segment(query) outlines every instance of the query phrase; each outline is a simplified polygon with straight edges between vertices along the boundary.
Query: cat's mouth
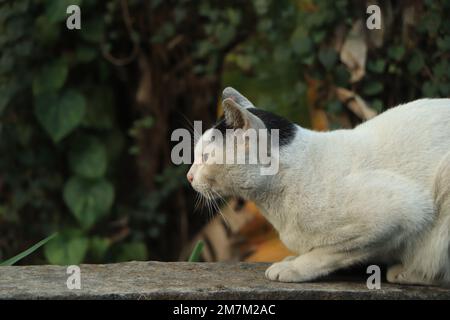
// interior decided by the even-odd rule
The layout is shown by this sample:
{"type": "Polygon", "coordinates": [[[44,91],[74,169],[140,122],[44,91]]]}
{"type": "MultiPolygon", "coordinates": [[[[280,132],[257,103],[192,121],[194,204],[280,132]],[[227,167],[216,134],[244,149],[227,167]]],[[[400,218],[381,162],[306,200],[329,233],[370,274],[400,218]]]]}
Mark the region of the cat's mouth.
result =
{"type": "Polygon", "coordinates": [[[193,186],[194,190],[201,196],[210,199],[215,199],[222,198],[222,197],[218,192],[211,188],[201,188],[193,186]]]}

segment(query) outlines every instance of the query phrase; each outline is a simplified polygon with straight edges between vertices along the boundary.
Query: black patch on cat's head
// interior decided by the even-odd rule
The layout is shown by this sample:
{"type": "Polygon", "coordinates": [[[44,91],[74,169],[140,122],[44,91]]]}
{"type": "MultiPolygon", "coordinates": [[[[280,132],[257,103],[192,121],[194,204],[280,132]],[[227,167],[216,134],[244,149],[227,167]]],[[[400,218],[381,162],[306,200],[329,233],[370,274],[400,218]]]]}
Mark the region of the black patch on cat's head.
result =
{"type": "MultiPolygon", "coordinates": [[[[265,126],[268,130],[275,129],[279,129],[279,146],[281,147],[287,145],[292,141],[295,136],[296,130],[295,124],[288,120],[271,112],[255,108],[249,108],[245,110],[247,110],[262,120],[265,126]]],[[[224,135],[227,129],[234,129],[228,125],[223,117],[212,128],[219,130],[224,135]]]]}

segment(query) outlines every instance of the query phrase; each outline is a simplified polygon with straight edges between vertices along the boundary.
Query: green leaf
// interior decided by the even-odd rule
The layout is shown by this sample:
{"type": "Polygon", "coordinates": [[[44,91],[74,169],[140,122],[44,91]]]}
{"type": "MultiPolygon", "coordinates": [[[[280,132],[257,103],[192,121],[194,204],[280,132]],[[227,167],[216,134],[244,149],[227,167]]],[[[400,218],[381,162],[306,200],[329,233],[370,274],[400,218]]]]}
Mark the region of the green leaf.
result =
{"type": "Polygon", "coordinates": [[[59,235],[52,241],[47,244],[44,249],[44,253],[46,258],[50,264],[63,265],[76,265],[82,263],[86,254],[88,247],[88,239],[78,230],[68,230],[63,233],[59,235]]]}
{"type": "Polygon", "coordinates": [[[385,69],[386,65],[386,64],[385,60],[381,59],[378,59],[374,61],[369,61],[367,66],[369,71],[376,73],[383,73],[385,69]]]}
{"type": "Polygon", "coordinates": [[[36,96],[43,93],[50,92],[54,92],[61,88],[64,84],[66,80],[68,73],[68,67],[66,62],[62,59],[59,59],[49,64],[44,66],[36,75],[33,79],[32,90],[33,88],[33,94],[36,96]]]}
{"type": "Polygon", "coordinates": [[[103,261],[106,254],[109,248],[111,243],[109,239],[100,237],[94,237],[90,239],[89,246],[89,257],[90,257],[95,261],[93,262],[99,263],[103,261]]]}
{"type": "Polygon", "coordinates": [[[40,15],[35,21],[35,23],[33,35],[39,44],[49,45],[49,46],[56,42],[61,32],[62,28],[55,28],[53,23],[51,23],[46,15],[40,15]]]}
{"type": "Polygon", "coordinates": [[[200,258],[200,255],[202,251],[204,246],[204,242],[201,240],[199,240],[196,244],[196,245],[193,250],[190,256],[188,261],[191,262],[198,262],[200,258]]]}
{"type": "Polygon", "coordinates": [[[334,70],[334,77],[336,85],[344,87],[348,86],[348,85],[350,78],[350,74],[347,69],[347,68],[342,65],[338,65],[334,70]]]}
{"type": "Polygon", "coordinates": [[[73,172],[84,178],[96,178],[101,177],[105,174],[107,167],[107,154],[105,146],[95,137],[81,136],[75,142],[69,153],[69,163],[73,172]]]}
{"type": "Polygon", "coordinates": [[[400,45],[396,45],[398,46],[393,46],[388,49],[388,56],[393,59],[397,61],[400,61],[403,57],[406,51],[404,47],[400,45]]]}
{"type": "Polygon", "coordinates": [[[313,43],[311,39],[305,35],[300,35],[292,38],[292,44],[294,52],[295,52],[301,56],[308,56],[312,51],[313,47],[313,43]]]}
{"type": "Polygon", "coordinates": [[[57,234],[58,233],[53,233],[53,234],[42,240],[37,243],[28,249],[17,255],[7,260],[0,263],[0,266],[11,266],[13,265],[22,259],[26,257],[31,254],[42,246],[44,245],[54,238],[57,234]]]}
{"type": "Polygon", "coordinates": [[[115,117],[115,101],[114,94],[111,89],[106,87],[100,86],[94,86],[95,90],[90,90],[86,92],[87,97],[88,95],[86,113],[83,119],[82,125],[90,128],[101,129],[111,129],[114,127],[115,117]]]}
{"type": "Polygon", "coordinates": [[[81,123],[85,110],[85,99],[81,94],[74,90],[69,90],[60,94],[52,93],[40,95],[35,99],[35,113],[39,122],[44,128],[54,142],[58,142],[61,140],[77,127],[81,123]]]}
{"type": "Polygon", "coordinates": [[[418,52],[415,52],[410,61],[408,64],[408,72],[414,75],[421,71],[424,66],[425,63],[424,58],[421,52],[417,51],[418,52]]]}
{"type": "Polygon", "coordinates": [[[370,82],[364,86],[363,91],[364,94],[370,96],[376,95],[382,92],[383,90],[383,84],[380,82],[370,82]]]}
{"type": "Polygon", "coordinates": [[[437,45],[440,50],[445,51],[450,51],[450,35],[447,35],[447,36],[440,38],[437,39],[437,45]]]}
{"type": "Polygon", "coordinates": [[[427,14],[426,14],[424,18],[421,22],[430,35],[433,36],[437,34],[441,25],[442,20],[441,15],[441,13],[439,13],[431,11],[427,14]]]}
{"type": "Polygon", "coordinates": [[[318,56],[319,60],[326,69],[329,70],[334,66],[337,61],[338,56],[337,55],[336,51],[332,49],[321,49],[318,56]]]}
{"type": "Polygon", "coordinates": [[[438,88],[433,82],[427,81],[429,82],[425,82],[422,87],[422,92],[425,97],[433,98],[436,97],[436,96],[438,92],[438,88]]]}
{"type": "Polygon", "coordinates": [[[375,100],[371,103],[371,107],[377,111],[379,113],[381,113],[383,111],[383,107],[384,105],[382,101],[382,100],[377,99],[375,100]]]}
{"type": "Polygon", "coordinates": [[[76,5],[80,6],[82,2],[82,0],[58,0],[56,1],[45,1],[46,7],[45,13],[50,23],[54,23],[59,22],[65,20],[65,18],[69,16],[66,12],[68,6],[72,5],[76,5]]]}
{"type": "Polygon", "coordinates": [[[154,121],[153,117],[149,116],[146,116],[146,117],[139,119],[133,122],[133,124],[128,133],[129,133],[130,136],[134,137],[138,137],[139,134],[142,129],[148,129],[152,127],[154,123],[154,121]]]}
{"type": "Polygon", "coordinates": [[[314,32],[312,36],[313,41],[318,44],[319,43],[321,43],[327,34],[327,30],[319,30],[315,32],[314,32]]]}
{"type": "Polygon", "coordinates": [[[141,242],[134,242],[132,243],[127,243],[123,244],[118,248],[118,252],[116,257],[116,261],[120,262],[129,261],[144,261],[148,260],[148,254],[147,249],[145,244],[141,242]]]}
{"type": "Polygon", "coordinates": [[[397,65],[393,63],[388,66],[388,73],[393,74],[401,74],[401,71],[397,65]]]}
{"type": "Polygon", "coordinates": [[[448,74],[448,70],[450,70],[449,64],[448,64],[447,60],[443,59],[440,61],[435,65],[434,65],[432,69],[434,77],[439,78],[445,77],[450,74],[448,74]]]}
{"type": "Polygon", "coordinates": [[[64,201],[83,228],[88,229],[92,226],[109,212],[113,203],[114,197],[114,189],[111,183],[104,179],[89,180],[76,176],[70,179],[65,185],[63,193],[64,201]]]}

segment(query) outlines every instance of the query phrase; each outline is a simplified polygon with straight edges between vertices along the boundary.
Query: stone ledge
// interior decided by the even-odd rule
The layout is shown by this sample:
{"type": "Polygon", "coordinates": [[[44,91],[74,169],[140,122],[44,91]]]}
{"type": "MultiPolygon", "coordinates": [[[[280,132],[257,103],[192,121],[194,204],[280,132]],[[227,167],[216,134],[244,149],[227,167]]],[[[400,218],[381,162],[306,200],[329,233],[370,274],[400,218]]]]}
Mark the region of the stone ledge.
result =
{"type": "Polygon", "coordinates": [[[436,287],[401,286],[383,283],[380,290],[367,290],[365,278],[347,280],[328,278],[314,283],[284,283],[272,282],[265,279],[264,272],[269,264],[263,263],[198,263],[176,262],[128,262],[123,263],[100,265],[81,265],[81,290],[68,290],[66,284],[67,276],[65,267],[57,266],[28,266],[0,267],[0,299],[450,299],[450,290],[436,287]]]}

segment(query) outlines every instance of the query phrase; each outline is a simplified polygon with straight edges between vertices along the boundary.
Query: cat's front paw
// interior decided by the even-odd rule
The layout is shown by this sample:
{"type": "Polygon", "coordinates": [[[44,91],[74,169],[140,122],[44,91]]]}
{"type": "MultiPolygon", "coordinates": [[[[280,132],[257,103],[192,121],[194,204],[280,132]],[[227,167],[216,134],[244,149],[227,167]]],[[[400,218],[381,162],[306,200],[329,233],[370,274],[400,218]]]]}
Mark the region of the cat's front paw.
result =
{"type": "Polygon", "coordinates": [[[307,281],[306,277],[299,272],[295,265],[292,261],[283,261],[272,264],[266,271],[265,274],[267,278],[273,281],[288,282],[298,282],[307,281]]]}

